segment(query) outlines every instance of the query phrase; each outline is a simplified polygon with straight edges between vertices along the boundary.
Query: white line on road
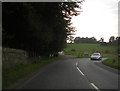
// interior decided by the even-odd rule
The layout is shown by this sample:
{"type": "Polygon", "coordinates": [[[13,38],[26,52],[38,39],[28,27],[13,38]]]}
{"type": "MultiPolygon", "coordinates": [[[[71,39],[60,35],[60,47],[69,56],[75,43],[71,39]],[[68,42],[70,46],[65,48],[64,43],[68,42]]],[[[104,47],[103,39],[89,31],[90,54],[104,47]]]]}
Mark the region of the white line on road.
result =
{"type": "Polygon", "coordinates": [[[77,67],[78,71],[84,76],[83,72],[77,67]]]}
{"type": "Polygon", "coordinates": [[[78,62],[76,62],[76,67],[78,64],[78,62]]]}
{"type": "Polygon", "coordinates": [[[100,91],[98,87],[93,84],[95,83],[89,83],[98,91],[100,91]]]}

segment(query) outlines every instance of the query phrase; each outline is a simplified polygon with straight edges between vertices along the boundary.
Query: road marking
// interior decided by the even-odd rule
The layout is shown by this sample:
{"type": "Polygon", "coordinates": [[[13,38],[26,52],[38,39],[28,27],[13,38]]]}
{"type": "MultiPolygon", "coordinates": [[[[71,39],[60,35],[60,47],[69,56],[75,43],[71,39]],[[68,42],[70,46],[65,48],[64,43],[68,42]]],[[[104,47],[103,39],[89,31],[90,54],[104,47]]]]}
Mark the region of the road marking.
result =
{"type": "Polygon", "coordinates": [[[76,62],[76,67],[78,64],[78,62],[76,62]]]}
{"type": "Polygon", "coordinates": [[[77,67],[78,71],[84,76],[83,72],[77,67]]]}
{"type": "Polygon", "coordinates": [[[89,83],[98,91],[100,91],[98,87],[93,84],[95,83],[89,83]]]}

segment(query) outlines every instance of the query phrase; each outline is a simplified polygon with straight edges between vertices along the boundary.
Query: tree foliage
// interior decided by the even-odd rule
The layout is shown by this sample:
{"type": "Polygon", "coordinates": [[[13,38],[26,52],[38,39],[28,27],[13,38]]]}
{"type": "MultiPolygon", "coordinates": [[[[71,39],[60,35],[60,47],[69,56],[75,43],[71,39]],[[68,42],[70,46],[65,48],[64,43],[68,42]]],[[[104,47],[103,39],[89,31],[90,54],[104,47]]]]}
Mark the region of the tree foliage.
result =
{"type": "Polygon", "coordinates": [[[97,43],[97,41],[95,37],[87,38],[89,37],[83,38],[77,37],[74,39],[74,43],[93,43],[93,44],[97,43]]]}
{"type": "Polygon", "coordinates": [[[120,41],[120,37],[116,37],[116,38],[113,36],[112,35],[109,39],[109,45],[118,45],[119,41],[120,41]]]}
{"type": "Polygon", "coordinates": [[[113,42],[115,39],[114,35],[113,37],[112,35],[109,39],[109,42],[113,42]]]}
{"type": "Polygon", "coordinates": [[[104,38],[102,36],[99,41],[100,42],[104,42],[104,38]]]}
{"type": "Polygon", "coordinates": [[[74,29],[70,27],[71,23],[70,24],[71,18],[72,16],[76,16],[81,12],[76,11],[75,7],[76,8],[80,8],[80,6],[75,2],[51,2],[47,3],[43,2],[38,3],[32,2],[16,2],[12,3],[5,2],[2,4],[3,18],[3,46],[13,48],[21,49],[26,50],[29,54],[31,56],[49,56],[50,54],[54,54],[63,49],[65,45],[67,35],[71,33],[74,29]]]}
{"type": "Polygon", "coordinates": [[[110,46],[114,45],[112,46],[120,45],[120,37],[116,37],[116,38],[113,36],[112,36],[109,38],[109,42],[104,42],[104,38],[102,37],[101,36],[100,40],[96,41],[98,40],[94,37],[88,38],[89,37],[83,38],[85,37],[79,38],[81,37],[77,37],[74,39],[74,43],[83,43],[96,44],[97,43],[101,45],[102,46],[108,46],[112,45],[110,46]]]}

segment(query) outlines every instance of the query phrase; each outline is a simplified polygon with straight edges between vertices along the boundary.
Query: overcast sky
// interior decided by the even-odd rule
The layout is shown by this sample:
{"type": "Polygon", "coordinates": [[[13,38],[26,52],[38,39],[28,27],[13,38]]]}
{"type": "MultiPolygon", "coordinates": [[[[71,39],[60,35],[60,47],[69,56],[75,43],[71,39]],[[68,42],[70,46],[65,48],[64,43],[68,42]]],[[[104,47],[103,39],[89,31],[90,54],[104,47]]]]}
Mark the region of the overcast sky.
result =
{"type": "Polygon", "coordinates": [[[114,37],[118,36],[118,3],[120,0],[85,0],[85,1],[82,6],[82,11],[80,15],[78,16],[73,17],[72,20],[72,24],[73,22],[72,26],[76,27],[77,32],[75,33],[77,34],[73,36],[75,37],[93,37],[97,38],[98,41],[101,37],[104,37],[104,39],[107,43],[109,40],[110,36],[116,36],[114,37]]]}

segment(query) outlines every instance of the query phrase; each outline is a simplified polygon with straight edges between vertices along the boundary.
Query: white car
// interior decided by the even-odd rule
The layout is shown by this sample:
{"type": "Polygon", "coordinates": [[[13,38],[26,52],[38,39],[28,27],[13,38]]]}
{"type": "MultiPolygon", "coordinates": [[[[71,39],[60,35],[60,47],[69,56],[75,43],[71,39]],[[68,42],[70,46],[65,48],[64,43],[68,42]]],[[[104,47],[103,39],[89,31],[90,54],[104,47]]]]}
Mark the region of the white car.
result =
{"type": "Polygon", "coordinates": [[[101,60],[101,54],[99,53],[94,53],[92,54],[90,59],[92,60],[96,59],[94,60],[101,60]]]}

